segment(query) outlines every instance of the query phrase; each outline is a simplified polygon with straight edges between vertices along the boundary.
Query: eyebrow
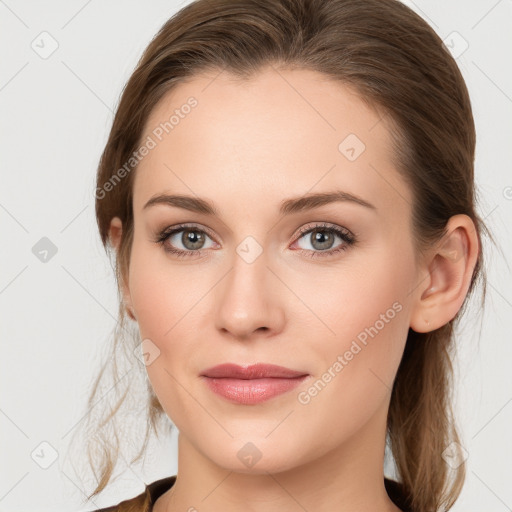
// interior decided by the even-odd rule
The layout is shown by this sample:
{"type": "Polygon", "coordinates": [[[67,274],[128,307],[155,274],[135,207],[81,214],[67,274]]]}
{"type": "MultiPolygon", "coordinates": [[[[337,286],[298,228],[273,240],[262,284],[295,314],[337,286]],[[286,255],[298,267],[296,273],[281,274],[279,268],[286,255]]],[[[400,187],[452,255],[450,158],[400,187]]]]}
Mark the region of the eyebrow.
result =
{"type": "MultiPolygon", "coordinates": [[[[279,211],[281,215],[288,215],[317,208],[335,202],[349,202],[357,204],[372,210],[378,210],[375,206],[362,198],[347,192],[338,190],[336,191],[312,194],[296,198],[287,199],[281,202],[279,211]]],[[[220,217],[219,212],[212,202],[200,198],[184,195],[178,195],[158,194],[147,201],[142,210],[144,210],[152,206],[160,204],[172,206],[207,215],[220,217]]]]}

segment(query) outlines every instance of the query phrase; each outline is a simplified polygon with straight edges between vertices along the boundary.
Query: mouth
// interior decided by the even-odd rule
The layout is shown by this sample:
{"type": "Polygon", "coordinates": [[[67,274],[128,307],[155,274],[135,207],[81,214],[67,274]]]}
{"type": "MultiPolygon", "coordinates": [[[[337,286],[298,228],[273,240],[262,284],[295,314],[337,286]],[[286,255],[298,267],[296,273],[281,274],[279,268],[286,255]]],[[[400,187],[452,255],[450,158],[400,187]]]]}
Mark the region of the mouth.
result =
{"type": "Polygon", "coordinates": [[[287,392],[296,387],[309,377],[307,373],[271,364],[239,365],[230,363],[226,363],[205,370],[200,376],[211,391],[233,403],[248,405],[255,405],[287,392]]]}

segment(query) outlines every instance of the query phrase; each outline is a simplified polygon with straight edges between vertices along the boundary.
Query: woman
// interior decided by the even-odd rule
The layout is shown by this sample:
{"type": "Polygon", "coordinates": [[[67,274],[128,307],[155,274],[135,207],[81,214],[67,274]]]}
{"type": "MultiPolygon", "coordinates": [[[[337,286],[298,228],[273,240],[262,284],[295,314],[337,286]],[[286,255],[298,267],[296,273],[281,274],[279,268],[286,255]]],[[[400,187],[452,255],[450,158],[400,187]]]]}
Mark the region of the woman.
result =
{"type": "MultiPolygon", "coordinates": [[[[450,508],[458,497],[465,477],[464,455],[450,406],[451,354],[454,327],[479,277],[483,280],[481,237],[486,228],[476,212],[473,171],[475,132],[468,92],[457,66],[434,31],[410,9],[395,0],[199,0],[186,6],[169,20],[150,43],[123,92],[97,174],[96,213],[103,245],[114,250],[120,294],[120,325],[123,330],[126,312],[139,331],[128,350],[140,349],[149,381],[146,435],[168,417],[178,429],[178,474],[149,484],[143,493],[106,510],[143,510],[156,512],[186,510],[434,511],[450,508]],[[384,477],[382,462],[388,444],[396,466],[397,481],[384,477]]],[[[111,478],[120,445],[104,434],[115,419],[117,404],[90,439],[91,446],[100,442],[102,457],[93,457],[99,482],[91,497],[103,490],[111,478]]],[[[96,403],[99,393],[96,385],[89,403],[96,403]]]]}

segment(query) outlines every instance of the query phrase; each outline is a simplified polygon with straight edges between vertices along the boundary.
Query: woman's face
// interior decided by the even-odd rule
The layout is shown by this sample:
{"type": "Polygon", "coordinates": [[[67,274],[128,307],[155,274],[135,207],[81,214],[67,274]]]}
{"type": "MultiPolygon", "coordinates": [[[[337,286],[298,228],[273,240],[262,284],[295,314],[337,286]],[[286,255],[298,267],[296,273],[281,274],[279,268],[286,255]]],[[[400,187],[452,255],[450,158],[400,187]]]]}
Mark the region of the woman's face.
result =
{"type": "Polygon", "coordinates": [[[380,456],[391,388],[405,345],[418,278],[411,233],[411,193],[392,164],[392,146],[386,123],[346,87],[310,70],[274,71],[271,67],[247,82],[236,81],[226,73],[198,76],[168,93],[153,111],[141,141],[147,146],[134,178],[134,235],[126,294],[133,307],[147,355],[147,373],[158,399],[191,450],[224,468],[242,472],[284,471],[334,452],[337,457],[359,447],[380,456]],[[263,400],[246,403],[213,392],[202,372],[222,363],[280,365],[307,375],[288,391],[263,400]],[[158,244],[161,232],[182,224],[188,225],[158,244]],[[148,201],[164,195],[186,196],[189,200],[148,201]],[[193,207],[197,201],[207,201],[215,212],[193,207]],[[307,200],[317,194],[332,194],[331,201],[307,200]],[[168,250],[182,251],[181,257],[168,250]]]}

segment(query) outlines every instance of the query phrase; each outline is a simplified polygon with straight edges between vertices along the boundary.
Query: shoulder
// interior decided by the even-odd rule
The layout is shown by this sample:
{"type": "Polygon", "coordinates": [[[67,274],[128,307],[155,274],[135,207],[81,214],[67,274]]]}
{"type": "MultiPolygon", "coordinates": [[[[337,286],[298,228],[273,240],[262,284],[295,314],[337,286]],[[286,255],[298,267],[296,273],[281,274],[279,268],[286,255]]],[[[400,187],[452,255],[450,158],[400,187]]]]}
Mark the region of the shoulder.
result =
{"type": "Polygon", "coordinates": [[[96,509],[90,512],[151,512],[153,504],[158,498],[161,495],[172,487],[176,479],[176,475],[163,478],[146,485],[145,490],[140,494],[132,498],[123,501],[115,505],[100,509],[96,509]]]}

